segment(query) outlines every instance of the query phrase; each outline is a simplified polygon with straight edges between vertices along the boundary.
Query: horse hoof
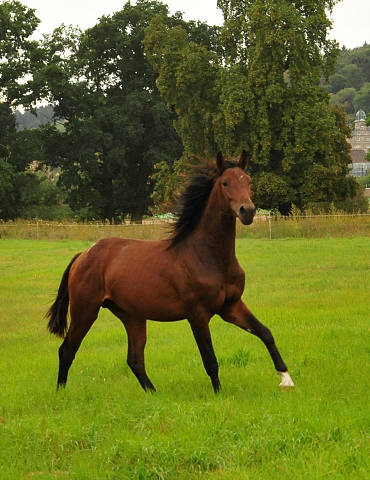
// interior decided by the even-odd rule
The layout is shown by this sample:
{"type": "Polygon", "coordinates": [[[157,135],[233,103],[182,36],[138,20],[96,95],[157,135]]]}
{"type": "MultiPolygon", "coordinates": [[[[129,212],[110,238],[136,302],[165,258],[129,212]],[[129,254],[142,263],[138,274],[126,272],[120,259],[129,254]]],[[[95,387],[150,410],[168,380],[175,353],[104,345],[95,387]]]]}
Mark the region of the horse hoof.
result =
{"type": "Polygon", "coordinates": [[[295,387],[294,383],[291,378],[288,372],[277,372],[278,375],[281,379],[281,383],[278,385],[283,389],[289,388],[293,388],[295,387]]]}

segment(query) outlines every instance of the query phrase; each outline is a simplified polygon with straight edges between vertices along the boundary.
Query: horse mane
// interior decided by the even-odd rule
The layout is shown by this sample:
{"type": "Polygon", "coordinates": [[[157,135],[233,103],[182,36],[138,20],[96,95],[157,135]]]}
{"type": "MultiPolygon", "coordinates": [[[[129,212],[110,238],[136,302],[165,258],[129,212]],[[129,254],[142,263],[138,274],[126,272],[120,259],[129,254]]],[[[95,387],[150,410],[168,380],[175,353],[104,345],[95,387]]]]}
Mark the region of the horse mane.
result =
{"type": "Polygon", "coordinates": [[[171,237],[171,247],[176,245],[190,235],[196,228],[199,223],[213,188],[216,179],[220,177],[226,169],[237,167],[237,161],[233,160],[226,160],[221,169],[217,168],[215,162],[207,162],[203,159],[199,159],[203,162],[199,165],[192,166],[183,190],[179,194],[175,215],[177,219],[173,227],[173,233],[171,237]]]}

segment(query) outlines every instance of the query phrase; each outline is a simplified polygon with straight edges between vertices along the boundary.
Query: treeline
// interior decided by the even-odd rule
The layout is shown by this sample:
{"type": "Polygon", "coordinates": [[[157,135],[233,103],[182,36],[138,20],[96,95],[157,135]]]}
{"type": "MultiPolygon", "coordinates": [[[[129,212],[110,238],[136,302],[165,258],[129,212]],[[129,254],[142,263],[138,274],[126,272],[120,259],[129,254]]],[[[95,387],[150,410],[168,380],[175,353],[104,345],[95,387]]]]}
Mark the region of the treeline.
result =
{"type": "MultiPolygon", "coordinates": [[[[349,124],[354,121],[356,111],[361,109],[370,114],[370,46],[366,42],[362,47],[358,47],[354,49],[349,49],[343,47],[338,58],[334,72],[329,78],[326,88],[331,93],[330,104],[342,106],[346,111],[349,124]]],[[[22,112],[18,109],[15,113],[18,130],[37,128],[53,122],[53,106],[42,106],[29,111],[22,112]]]]}
{"type": "Polygon", "coordinates": [[[262,208],[289,214],[293,208],[329,209],[332,205],[352,211],[365,210],[368,204],[358,183],[348,175],[350,131],[343,110],[329,105],[330,96],[323,84],[332,78],[340,51],[335,43],[327,39],[328,20],[325,0],[303,0],[298,7],[294,2],[262,0],[248,2],[222,1],[225,24],[221,27],[195,21],[185,22],[180,12],[170,16],[167,5],[155,0],[139,0],[133,5],[128,1],[120,11],[101,18],[95,26],[85,31],[63,25],[39,41],[30,40],[39,22],[35,11],[14,0],[0,4],[0,170],[0,219],[30,216],[61,215],[121,221],[126,215],[139,222],[145,213],[170,209],[174,192],[180,188],[184,173],[197,157],[213,158],[220,149],[225,155],[235,156],[247,149],[255,203],[262,208]],[[13,113],[20,105],[30,115],[40,101],[50,106],[37,109],[36,127],[24,128],[23,119],[13,113]]]}
{"type": "Polygon", "coordinates": [[[329,79],[328,90],[331,93],[330,104],[343,106],[347,115],[347,119],[349,123],[354,121],[356,112],[361,109],[368,114],[370,113],[370,45],[365,43],[362,47],[351,49],[343,48],[337,61],[335,70],[333,74],[329,79]]]}

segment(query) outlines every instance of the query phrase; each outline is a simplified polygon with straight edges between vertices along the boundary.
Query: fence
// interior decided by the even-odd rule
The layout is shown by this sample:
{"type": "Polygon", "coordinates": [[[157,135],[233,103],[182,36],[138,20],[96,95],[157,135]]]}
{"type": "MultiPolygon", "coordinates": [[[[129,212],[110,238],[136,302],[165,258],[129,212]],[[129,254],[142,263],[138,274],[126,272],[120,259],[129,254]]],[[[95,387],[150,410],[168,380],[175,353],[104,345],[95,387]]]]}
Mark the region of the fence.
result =
{"type": "MultiPolygon", "coordinates": [[[[142,225],[134,224],[126,224],[112,225],[105,223],[65,223],[33,221],[0,222],[0,239],[63,240],[85,240],[89,242],[94,242],[104,237],[113,236],[134,238],[151,240],[164,238],[170,234],[172,220],[146,220],[142,225]]],[[[335,214],[333,215],[295,215],[287,218],[270,215],[257,215],[252,225],[244,226],[238,221],[237,226],[237,238],[265,238],[270,239],[296,237],[312,238],[319,237],[326,237],[370,236],[370,214],[335,214]]]]}

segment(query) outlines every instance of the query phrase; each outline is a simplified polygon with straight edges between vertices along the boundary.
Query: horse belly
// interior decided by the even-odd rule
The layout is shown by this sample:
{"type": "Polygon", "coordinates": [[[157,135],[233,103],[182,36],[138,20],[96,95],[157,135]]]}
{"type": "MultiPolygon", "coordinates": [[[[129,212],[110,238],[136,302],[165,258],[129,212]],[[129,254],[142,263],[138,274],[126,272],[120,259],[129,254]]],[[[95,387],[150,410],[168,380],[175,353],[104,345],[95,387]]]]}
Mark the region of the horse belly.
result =
{"type": "Polygon", "coordinates": [[[196,312],[201,312],[205,313],[210,317],[219,311],[224,303],[225,299],[225,290],[222,288],[209,287],[204,284],[198,284],[184,287],[179,284],[179,291],[170,284],[160,286],[158,283],[151,283],[147,281],[142,281],[137,283],[131,278],[130,285],[125,287],[123,292],[121,288],[112,292],[112,300],[131,316],[143,318],[156,321],[176,321],[185,319],[196,312]]]}
{"type": "MultiPolygon", "coordinates": [[[[131,316],[161,321],[174,321],[186,318],[186,313],[182,299],[177,287],[176,274],[176,267],[166,258],[162,258],[159,254],[155,256],[142,254],[139,258],[133,255],[127,256],[118,262],[120,269],[108,269],[105,276],[106,296],[112,300],[123,310],[131,316]]],[[[130,253],[128,249],[126,253],[130,253]]]]}
{"type": "Polygon", "coordinates": [[[180,297],[176,291],[168,285],[158,285],[158,282],[152,282],[148,279],[138,278],[131,276],[115,287],[110,292],[109,297],[123,310],[133,317],[145,318],[145,319],[161,321],[172,321],[184,319],[186,316],[183,303],[180,297]]]}

